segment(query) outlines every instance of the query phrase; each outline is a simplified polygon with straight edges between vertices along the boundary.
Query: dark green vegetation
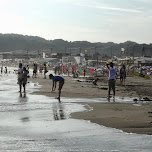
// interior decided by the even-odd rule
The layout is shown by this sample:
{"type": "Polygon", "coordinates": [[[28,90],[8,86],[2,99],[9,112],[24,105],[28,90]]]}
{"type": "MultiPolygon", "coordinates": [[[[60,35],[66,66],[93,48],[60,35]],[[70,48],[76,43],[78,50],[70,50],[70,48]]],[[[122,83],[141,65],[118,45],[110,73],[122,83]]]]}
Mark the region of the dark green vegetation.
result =
{"type": "Polygon", "coordinates": [[[61,52],[68,53],[77,54],[81,52],[84,53],[84,50],[87,50],[88,54],[90,54],[99,53],[103,55],[114,56],[121,56],[121,48],[125,48],[125,56],[142,56],[144,52],[144,56],[151,56],[152,54],[152,44],[149,45],[145,44],[140,44],[133,42],[129,41],[122,43],[119,44],[111,42],[103,43],[99,42],[93,43],[85,41],[77,41],[71,42],[60,39],[51,40],[47,40],[43,38],[35,36],[31,36],[14,34],[0,34],[0,52],[5,52],[22,50],[26,52],[26,51],[30,52],[35,51],[47,51],[56,52],[63,53],[61,52]],[[144,49],[146,51],[143,51],[143,47],[144,49]]]}

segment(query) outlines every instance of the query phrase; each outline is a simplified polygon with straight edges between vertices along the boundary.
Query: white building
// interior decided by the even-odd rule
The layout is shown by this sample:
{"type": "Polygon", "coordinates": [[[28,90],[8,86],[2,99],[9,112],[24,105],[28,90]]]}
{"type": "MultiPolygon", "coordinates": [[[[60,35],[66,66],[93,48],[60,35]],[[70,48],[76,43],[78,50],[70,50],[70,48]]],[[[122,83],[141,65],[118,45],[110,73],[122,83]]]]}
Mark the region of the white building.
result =
{"type": "Polygon", "coordinates": [[[140,58],[136,58],[134,62],[134,63],[140,65],[138,64],[145,65],[152,65],[152,58],[148,57],[138,57],[140,58]]]}
{"type": "Polygon", "coordinates": [[[62,57],[62,61],[63,65],[66,65],[67,63],[78,64],[85,64],[86,62],[85,58],[83,57],[85,56],[70,56],[66,57],[62,57]]]}

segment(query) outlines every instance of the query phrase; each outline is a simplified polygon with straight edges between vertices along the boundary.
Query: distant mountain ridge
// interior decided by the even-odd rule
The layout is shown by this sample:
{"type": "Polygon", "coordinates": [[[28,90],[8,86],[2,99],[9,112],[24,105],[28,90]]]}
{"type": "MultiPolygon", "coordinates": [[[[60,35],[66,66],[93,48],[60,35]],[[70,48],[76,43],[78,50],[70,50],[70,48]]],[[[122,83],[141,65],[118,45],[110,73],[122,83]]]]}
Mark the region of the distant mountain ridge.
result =
{"type": "Polygon", "coordinates": [[[119,44],[111,42],[104,43],[100,42],[93,43],[86,41],[78,41],[70,42],[60,39],[51,40],[47,40],[43,38],[35,36],[22,35],[18,34],[0,34],[0,52],[6,52],[22,50],[26,52],[40,51],[41,52],[45,51],[52,52],[58,52],[62,53],[63,52],[75,54],[80,53],[84,53],[85,49],[90,54],[97,53],[97,52],[101,54],[106,54],[110,56],[120,56],[121,54],[121,48],[125,48],[125,53],[126,55],[135,56],[141,56],[143,52],[143,47],[144,47],[146,51],[145,51],[148,55],[152,55],[152,44],[149,45],[145,44],[139,44],[135,42],[129,41],[122,43],[119,44]]]}

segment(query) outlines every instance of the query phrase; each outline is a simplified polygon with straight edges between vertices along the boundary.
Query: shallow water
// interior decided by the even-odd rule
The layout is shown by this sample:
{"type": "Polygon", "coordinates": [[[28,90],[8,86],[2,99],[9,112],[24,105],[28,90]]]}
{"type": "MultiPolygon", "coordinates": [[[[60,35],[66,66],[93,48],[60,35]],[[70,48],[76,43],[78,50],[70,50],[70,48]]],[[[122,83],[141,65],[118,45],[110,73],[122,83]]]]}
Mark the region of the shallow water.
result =
{"type": "MultiPolygon", "coordinates": [[[[15,74],[11,74],[7,76],[0,76],[0,140],[0,151],[3,152],[9,151],[14,152],[48,152],[46,151],[61,152],[73,151],[84,152],[89,151],[93,152],[97,151],[110,152],[108,151],[117,152],[121,151],[128,152],[151,152],[152,146],[152,136],[146,135],[128,134],[116,129],[109,128],[95,124],[91,123],[88,121],[72,119],[70,117],[70,113],[77,112],[86,110],[84,106],[77,103],[84,102],[104,102],[108,100],[104,99],[86,99],[62,98],[62,103],[59,104],[54,98],[52,98],[40,95],[35,95],[29,94],[40,87],[39,85],[30,83],[27,86],[27,92],[26,97],[19,97],[17,81],[17,78],[15,74]]],[[[126,98],[122,99],[118,97],[116,99],[117,102],[132,102],[132,98],[126,98]]]]}

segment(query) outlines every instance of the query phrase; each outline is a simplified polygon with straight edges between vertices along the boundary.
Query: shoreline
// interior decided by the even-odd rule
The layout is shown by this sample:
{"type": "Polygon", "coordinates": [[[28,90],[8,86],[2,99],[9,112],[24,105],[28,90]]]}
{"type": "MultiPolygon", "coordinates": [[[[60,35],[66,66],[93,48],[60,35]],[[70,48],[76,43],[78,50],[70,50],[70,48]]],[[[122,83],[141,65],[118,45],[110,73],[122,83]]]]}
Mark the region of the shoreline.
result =
{"type": "Polygon", "coordinates": [[[137,106],[133,106],[133,104],[129,103],[87,103],[87,105],[91,107],[94,110],[74,113],[71,114],[71,117],[77,119],[88,120],[93,123],[94,123],[107,127],[118,129],[124,131],[122,132],[130,133],[143,134],[152,135],[152,114],[147,113],[150,111],[152,107],[148,105],[143,105],[139,107],[137,106]]]}
{"type": "MultiPolygon", "coordinates": [[[[129,133],[145,134],[152,135],[152,105],[150,104],[143,104],[140,106],[136,106],[132,104],[134,103],[126,103],[110,102],[106,101],[108,102],[100,103],[90,103],[86,102],[84,103],[82,102],[77,104],[86,104],[94,110],[81,112],[71,114],[71,118],[77,119],[90,120],[90,122],[97,123],[97,124],[112,128],[115,128],[123,131],[129,133]]],[[[96,98],[106,98],[107,94],[107,85],[106,78],[101,78],[101,82],[98,83],[98,87],[93,86],[90,82],[81,82],[77,81],[70,77],[64,77],[65,79],[65,83],[62,90],[61,97],[61,103],[62,101],[62,97],[77,98],[89,98],[87,99],[96,98]]],[[[52,80],[47,79],[43,79],[41,76],[38,78],[30,78],[29,82],[30,81],[36,83],[38,82],[42,87],[37,91],[32,94],[49,96],[50,97],[55,97],[59,94],[57,88],[56,91],[52,93],[51,94],[52,80]]],[[[133,90],[131,90],[135,88],[133,86],[135,82],[131,82],[131,80],[135,78],[130,78],[129,82],[126,86],[116,85],[116,96],[125,97],[138,97],[139,95],[138,91],[143,92],[138,89],[138,90],[139,91],[133,90]]],[[[147,94],[147,97],[151,98],[152,97],[147,94]]],[[[136,78],[135,81],[139,81],[136,78]]],[[[57,87],[58,89],[58,85],[57,83],[57,87]]],[[[148,80],[147,83],[149,84],[148,80]]],[[[145,83],[144,81],[143,84],[145,83]]]]}

